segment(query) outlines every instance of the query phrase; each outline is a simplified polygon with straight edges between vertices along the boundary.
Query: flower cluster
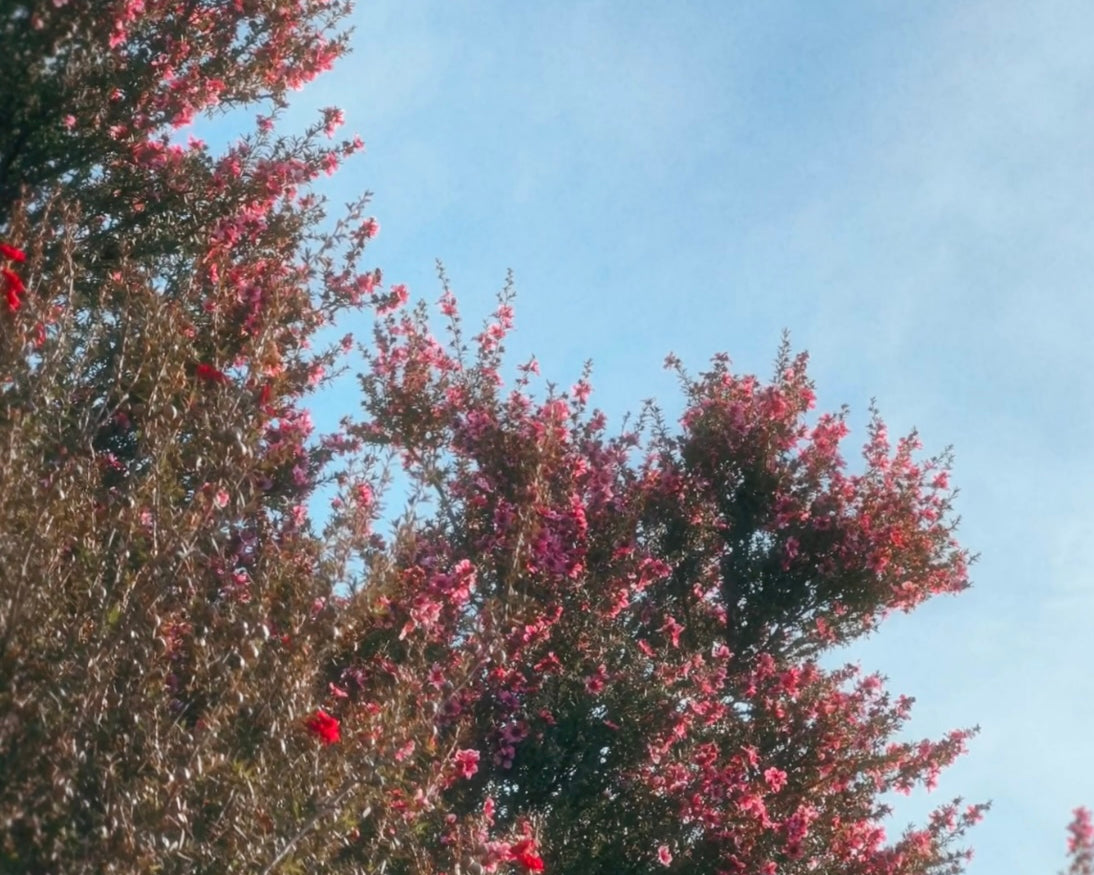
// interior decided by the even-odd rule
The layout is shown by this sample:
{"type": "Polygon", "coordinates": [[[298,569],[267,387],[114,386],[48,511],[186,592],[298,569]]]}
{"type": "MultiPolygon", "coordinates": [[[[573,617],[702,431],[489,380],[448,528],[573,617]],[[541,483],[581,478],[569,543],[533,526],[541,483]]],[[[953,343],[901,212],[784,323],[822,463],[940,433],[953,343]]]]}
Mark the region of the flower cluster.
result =
{"type": "Polygon", "coordinates": [[[1067,852],[1071,860],[1067,875],[1092,875],[1094,871],[1094,824],[1089,809],[1081,807],[1075,809],[1073,813],[1073,819],[1068,828],[1067,852]]]}

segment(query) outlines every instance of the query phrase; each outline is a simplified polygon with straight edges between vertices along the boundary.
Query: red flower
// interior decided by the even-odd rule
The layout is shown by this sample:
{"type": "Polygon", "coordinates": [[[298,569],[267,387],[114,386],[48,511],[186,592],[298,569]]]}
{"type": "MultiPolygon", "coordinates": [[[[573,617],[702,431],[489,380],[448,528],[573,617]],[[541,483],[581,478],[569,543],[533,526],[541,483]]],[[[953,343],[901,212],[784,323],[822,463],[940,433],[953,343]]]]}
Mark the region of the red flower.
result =
{"type": "Polygon", "coordinates": [[[307,728],[318,736],[324,744],[332,744],[340,741],[340,722],[322,709],[318,709],[315,713],[306,723],[307,728]]]}
{"type": "Polygon", "coordinates": [[[199,363],[196,367],[195,374],[200,379],[209,382],[228,383],[229,379],[222,371],[206,363],[199,363]]]}
{"type": "Polygon", "coordinates": [[[542,872],[545,868],[544,862],[535,852],[535,842],[531,839],[524,839],[511,847],[509,853],[510,859],[521,864],[529,871],[536,872],[542,872]]]}
{"type": "Polygon", "coordinates": [[[0,256],[2,256],[13,261],[21,263],[25,261],[25,253],[21,250],[4,243],[0,243],[0,256]]]}
{"type": "Polygon", "coordinates": [[[0,274],[3,277],[6,296],[9,309],[13,312],[19,308],[21,304],[20,296],[25,292],[25,287],[20,277],[13,271],[5,267],[0,269],[0,274]]]}

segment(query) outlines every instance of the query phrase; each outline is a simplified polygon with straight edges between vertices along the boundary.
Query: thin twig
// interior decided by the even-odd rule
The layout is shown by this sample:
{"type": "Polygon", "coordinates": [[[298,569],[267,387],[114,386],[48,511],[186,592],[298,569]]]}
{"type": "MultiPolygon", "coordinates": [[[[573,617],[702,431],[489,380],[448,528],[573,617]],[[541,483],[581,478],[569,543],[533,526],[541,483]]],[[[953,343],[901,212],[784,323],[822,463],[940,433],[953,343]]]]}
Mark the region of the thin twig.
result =
{"type": "Polygon", "coordinates": [[[325,806],[315,813],[286,844],[283,848],[263,871],[261,875],[271,875],[285,859],[299,841],[306,835],[315,828],[321,819],[332,812],[343,800],[355,786],[355,782],[351,782],[341,791],[325,806]]]}

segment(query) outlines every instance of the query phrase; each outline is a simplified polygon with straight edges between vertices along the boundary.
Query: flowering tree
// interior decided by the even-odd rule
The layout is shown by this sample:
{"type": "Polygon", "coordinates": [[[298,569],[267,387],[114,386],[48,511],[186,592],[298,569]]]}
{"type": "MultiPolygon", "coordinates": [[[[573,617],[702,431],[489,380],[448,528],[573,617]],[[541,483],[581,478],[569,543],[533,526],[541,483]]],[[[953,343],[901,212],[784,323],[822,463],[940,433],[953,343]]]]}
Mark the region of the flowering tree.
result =
{"type": "Polygon", "coordinates": [[[1073,813],[1073,819],[1068,828],[1067,851],[1071,861],[1066,875],[1092,875],[1094,871],[1094,824],[1089,810],[1085,808],[1076,808],[1073,813]]]}
{"type": "Polygon", "coordinates": [[[309,446],[310,419],[298,401],[335,353],[307,351],[307,338],[353,295],[330,270],[335,249],[341,270],[351,270],[374,228],[355,205],[331,234],[316,231],[321,209],[306,184],[360,145],[329,142],[340,116],[332,109],[297,139],[275,138],[269,118],[219,157],[197,142],[177,146],[171,135],[196,112],[263,99],[274,112],[286,92],[328,66],[345,41],[326,36],[346,6],[319,2],[69,2],[7,6],[2,15],[5,119],[1,136],[5,299],[0,315],[0,440],[5,448],[0,616],[0,858],[6,871],[226,871],[329,856],[307,845],[334,798],[359,804],[362,787],[330,788],[354,763],[317,756],[310,725],[321,668],[336,636],[333,612],[321,603],[333,585],[302,511],[327,448],[309,446]]]}
{"type": "MultiPolygon", "coordinates": [[[[435,338],[426,308],[408,309],[408,292],[361,263],[378,226],[359,201],[331,224],[309,184],[360,148],[360,140],[333,141],[342,114],[331,108],[296,138],[274,134],[286,93],[325,69],[347,46],[335,29],[348,5],[324,0],[55,0],[2,11],[0,130],[0,442],[5,489],[0,494],[0,866],[8,872],[754,872],[956,873],[966,855],[955,844],[986,806],[946,802],[920,827],[886,838],[884,793],[928,785],[963,751],[971,729],[913,743],[899,736],[912,704],[854,668],[824,669],[822,655],[876,629],[887,614],[966,587],[967,555],[954,540],[946,457],[922,459],[914,435],[893,442],[875,415],[860,465],[843,462],[844,413],[815,415],[805,358],[782,349],[771,382],[735,373],[724,357],[693,377],[676,362],[687,410],[676,428],[650,406],[634,428],[612,436],[590,401],[588,373],[565,392],[537,389],[533,361],[505,389],[503,355],[513,316],[509,290],[480,332],[468,338],[445,280],[439,306],[448,337],[435,338]],[[303,401],[354,343],[311,351],[314,334],[347,310],[372,314],[360,412],[317,440],[303,401]],[[262,113],[254,130],[219,155],[174,133],[197,114],[255,104],[262,113]],[[376,529],[394,472],[411,484],[410,503],[386,536],[376,529]],[[321,482],[337,488],[323,533],[316,533],[305,504],[321,482]]],[[[1075,815],[1071,873],[1090,872],[1090,818],[1075,815]]]]}

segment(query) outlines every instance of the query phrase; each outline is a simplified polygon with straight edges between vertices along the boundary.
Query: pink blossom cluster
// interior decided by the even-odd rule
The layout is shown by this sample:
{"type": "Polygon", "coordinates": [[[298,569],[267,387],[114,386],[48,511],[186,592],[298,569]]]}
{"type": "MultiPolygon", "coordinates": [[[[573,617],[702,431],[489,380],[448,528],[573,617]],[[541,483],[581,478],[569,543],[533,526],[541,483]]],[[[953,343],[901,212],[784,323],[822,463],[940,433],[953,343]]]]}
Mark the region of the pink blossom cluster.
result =
{"type": "Polygon", "coordinates": [[[1070,859],[1068,875],[1092,875],[1094,871],[1094,822],[1089,809],[1082,807],[1074,809],[1072,822],[1068,826],[1067,852],[1070,859]]]}

